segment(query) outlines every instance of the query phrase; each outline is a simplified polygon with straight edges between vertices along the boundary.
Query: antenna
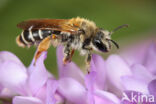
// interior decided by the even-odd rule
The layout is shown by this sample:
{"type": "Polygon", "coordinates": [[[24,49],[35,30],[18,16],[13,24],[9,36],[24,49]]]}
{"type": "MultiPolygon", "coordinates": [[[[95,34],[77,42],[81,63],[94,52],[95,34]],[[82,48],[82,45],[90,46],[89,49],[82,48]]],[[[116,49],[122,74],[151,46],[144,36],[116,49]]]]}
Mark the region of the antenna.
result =
{"type": "Polygon", "coordinates": [[[119,49],[119,45],[113,40],[109,39],[107,40],[110,41],[115,45],[117,49],[119,49]]]}
{"type": "Polygon", "coordinates": [[[119,26],[109,33],[109,35],[110,35],[116,31],[122,28],[130,26],[128,24],[124,24],[120,26],[119,26]]]}

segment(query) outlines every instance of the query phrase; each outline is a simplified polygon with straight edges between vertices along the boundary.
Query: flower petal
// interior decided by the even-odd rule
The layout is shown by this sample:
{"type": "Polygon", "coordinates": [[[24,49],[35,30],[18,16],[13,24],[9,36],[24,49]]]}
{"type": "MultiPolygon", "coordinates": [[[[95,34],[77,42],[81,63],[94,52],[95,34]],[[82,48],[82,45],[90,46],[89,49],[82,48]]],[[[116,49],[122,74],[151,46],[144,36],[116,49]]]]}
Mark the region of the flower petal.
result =
{"type": "Polygon", "coordinates": [[[124,60],[117,55],[112,55],[107,59],[106,63],[107,71],[107,75],[109,79],[111,84],[117,88],[121,90],[123,90],[123,86],[122,86],[120,77],[126,75],[130,75],[132,74],[129,67],[124,60]]]}
{"type": "Polygon", "coordinates": [[[3,88],[2,90],[1,88],[0,97],[1,98],[10,98],[16,95],[18,95],[16,94],[18,93],[13,90],[7,88],[3,88]]]}
{"type": "Polygon", "coordinates": [[[100,97],[96,96],[94,96],[95,100],[95,104],[116,104],[112,102],[100,97]]]}
{"type": "Polygon", "coordinates": [[[101,56],[93,54],[92,59],[95,66],[96,74],[97,74],[96,77],[96,84],[100,89],[104,89],[106,86],[105,87],[106,77],[106,63],[101,56]]]}
{"type": "Polygon", "coordinates": [[[146,56],[144,60],[144,64],[147,68],[150,72],[151,70],[151,73],[156,74],[156,44],[152,43],[154,44],[151,44],[149,48],[146,50],[148,50],[146,54],[146,56]]]}
{"type": "Polygon", "coordinates": [[[87,94],[86,90],[80,83],[75,80],[71,78],[61,78],[59,81],[58,89],[59,93],[63,95],[67,100],[75,104],[86,104],[86,94],[87,94]]]}
{"type": "Polygon", "coordinates": [[[124,86],[126,90],[130,90],[134,91],[141,92],[144,94],[149,94],[147,87],[148,84],[145,82],[144,81],[144,80],[135,79],[134,77],[127,76],[123,76],[122,78],[121,76],[122,82],[122,83],[124,86]]]}
{"type": "MultiPolygon", "coordinates": [[[[46,103],[46,98],[47,98],[46,94],[47,88],[46,84],[38,90],[33,97],[36,97],[45,103],[46,103]]],[[[29,94],[29,96],[30,96],[30,95],[29,94]]]]}
{"type": "Polygon", "coordinates": [[[148,89],[150,93],[151,94],[155,96],[156,98],[156,78],[155,80],[153,80],[149,83],[148,88],[148,89]]]}
{"type": "Polygon", "coordinates": [[[87,93],[88,101],[89,104],[95,104],[94,97],[94,85],[96,76],[96,72],[94,71],[90,72],[87,76],[86,74],[85,81],[86,87],[88,91],[87,93]]]}
{"type": "Polygon", "coordinates": [[[65,65],[64,65],[62,60],[63,60],[64,55],[63,54],[63,46],[59,46],[57,49],[57,60],[59,72],[59,77],[62,78],[66,77],[70,77],[77,80],[78,81],[83,84],[84,82],[83,83],[84,77],[84,76],[83,72],[79,69],[77,65],[72,62],[68,63],[65,65]]]}
{"type": "MultiPolygon", "coordinates": [[[[109,104],[120,104],[120,100],[121,99],[117,98],[118,97],[113,94],[109,92],[101,90],[96,89],[94,94],[95,94],[96,97],[95,100],[97,103],[100,97],[103,103],[99,103],[102,104],[106,104],[104,103],[109,104]],[[97,98],[98,98],[98,99],[97,100],[97,98]]],[[[98,102],[97,104],[99,104],[98,102]]]]}
{"type": "Polygon", "coordinates": [[[37,98],[33,97],[29,97],[19,96],[15,96],[13,99],[13,104],[43,104],[42,101],[41,101],[37,98]]]}
{"type": "Polygon", "coordinates": [[[0,94],[1,92],[3,88],[3,87],[0,83],[0,94]]]}
{"type": "Polygon", "coordinates": [[[0,54],[0,63],[2,63],[6,61],[10,61],[8,60],[13,61],[21,65],[23,65],[17,56],[10,52],[6,51],[1,51],[0,54]]]}
{"type": "Polygon", "coordinates": [[[56,102],[55,95],[56,91],[58,87],[58,82],[55,80],[51,80],[49,79],[47,83],[47,92],[46,90],[47,94],[47,98],[46,101],[47,99],[46,104],[56,104],[57,100],[56,102]]]}
{"type": "Polygon", "coordinates": [[[132,45],[131,47],[129,46],[128,45],[128,49],[121,50],[121,54],[120,54],[125,60],[126,58],[126,60],[130,66],[134,64],[143,64],[143,61],[145,57],[145,55],[147,51],[146,51],[149,44],[149,41],[144,41],[139,44],[132,45]]]}
{"type": "Polygon", "coordinates": [[[131,69],[134,77],[137,79],[140,79],[147,83],[149,83],[149,81],[151,81],[154,77],[143,65],[139,64],[135,64],[133,65],[132,65],[131,69]]]}
{"type": "Polygon", "coordinates": [[[47,55],[47,52],[43,52],[39,58],[38,59],[35,65],[34,66],[34,62],[33,61],[29,68],[30,73],[28,74],[30,75],[29,78],[29,85],[31,89],[31,90],[33,93],[33,94],[37,93],[38,90],[43,87],[43,86],[46,82],[48,78],[49,74],[46,69],[44,65],[44,61],[47,55]]]}
{"type": "Polygon", "coordinates": [[[20,91],[23,91],[23,88],[22,88],[24,85],[27,79],[27,75],[26,70],[24,66],[20,65],[13,61],[6,61],[1,65],[0,72],[0,82],[2,86],[7,88],[11,90],[17,92],[15,93],[19,92],[17,93],[23,93],[20,91]]]}

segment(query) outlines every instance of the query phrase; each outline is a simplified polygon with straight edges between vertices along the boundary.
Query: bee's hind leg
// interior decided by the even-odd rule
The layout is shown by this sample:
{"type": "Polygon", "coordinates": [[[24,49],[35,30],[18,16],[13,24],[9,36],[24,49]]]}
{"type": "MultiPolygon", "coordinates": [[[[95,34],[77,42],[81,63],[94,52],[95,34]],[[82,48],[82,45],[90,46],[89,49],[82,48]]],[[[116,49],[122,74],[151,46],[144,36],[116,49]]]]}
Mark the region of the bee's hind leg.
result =
{"type": "Polygon", "coordinates": [[[49,46],[50,48],[51,40],[51,36],[49,36],[47,37],[41,41],[39,45],[38,46],[37,51],[35,55],[35,61],[34,65],[35,65],[37,60],[40,56],[42,52],[48,50],[49,46]]]}
{"type": "Polygon", "coordinates": [[[64,51],[65,55],[63,59],[63,63],[64,65],[68,63],[69,61],[70,63],[75,50],[73,49],[69,49],[71,48],[70,45],[71,44],[67,44],[64,49],[64,51]]]}

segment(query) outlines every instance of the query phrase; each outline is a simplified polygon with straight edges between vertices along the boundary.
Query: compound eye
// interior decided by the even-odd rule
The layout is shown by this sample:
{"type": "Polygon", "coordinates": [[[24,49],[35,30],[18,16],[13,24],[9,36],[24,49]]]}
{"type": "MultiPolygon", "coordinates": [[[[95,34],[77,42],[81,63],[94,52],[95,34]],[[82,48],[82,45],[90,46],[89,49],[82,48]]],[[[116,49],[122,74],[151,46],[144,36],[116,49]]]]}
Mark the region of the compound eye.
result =
{"type": "Polygon", "coordinates": [[[108,50],[106,46],[101,40],[95,39],[93,40],[93,44],[99,51],[104,52],[108,52],[108,50]]]}

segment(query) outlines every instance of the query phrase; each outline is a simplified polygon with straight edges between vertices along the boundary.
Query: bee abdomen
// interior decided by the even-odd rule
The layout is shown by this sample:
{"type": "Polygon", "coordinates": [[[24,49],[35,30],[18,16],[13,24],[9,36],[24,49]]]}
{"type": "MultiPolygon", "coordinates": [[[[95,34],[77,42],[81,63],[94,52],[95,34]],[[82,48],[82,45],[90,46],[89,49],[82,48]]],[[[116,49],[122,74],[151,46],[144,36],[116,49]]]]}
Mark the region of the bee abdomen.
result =
{"type": "Polygon", "coordinates": [[[17,37],[17,44],[20,46],[24,46],[22,47],[26,46],[30,46],[33,45],[37,42],[39,42],[45,38],[46,37],[50,35],[51,35],[57,31],[49,30],[44,29],[46,30],[41,29],[43,30],[37,29],[33,29],[31,30],[24,30],[21,34],[21,35],[17,37]]]}

